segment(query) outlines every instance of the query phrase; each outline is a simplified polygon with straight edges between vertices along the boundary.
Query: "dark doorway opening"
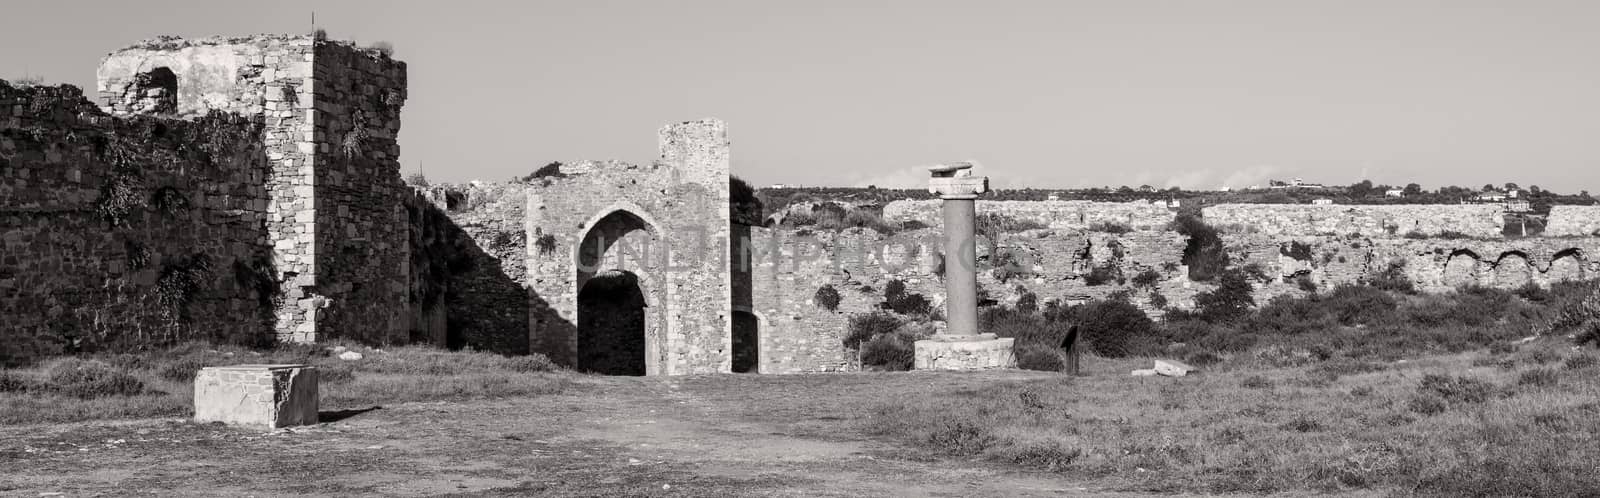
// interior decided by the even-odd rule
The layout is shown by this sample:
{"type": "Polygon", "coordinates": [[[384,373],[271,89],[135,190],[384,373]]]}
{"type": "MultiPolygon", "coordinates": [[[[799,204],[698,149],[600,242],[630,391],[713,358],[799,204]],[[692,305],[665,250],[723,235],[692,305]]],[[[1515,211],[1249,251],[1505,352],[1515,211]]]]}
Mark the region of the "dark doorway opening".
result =
{"type": "Polygon", "coordinates": [[[646,315],[646,303],[636,275],[628,271],[610,270],[597,273],[586,282],[579,294],[579,315],[577,337],[577,370],[607,375],[643,376],[647,374],[645,325],[646,315]]]}
{"type": "Polygon", "coordinates": [[[732,315],[732,372],[737,373],[754,373],[759,371],[759,320],[753,313],[742,311],[734,311],[732,315]]]}

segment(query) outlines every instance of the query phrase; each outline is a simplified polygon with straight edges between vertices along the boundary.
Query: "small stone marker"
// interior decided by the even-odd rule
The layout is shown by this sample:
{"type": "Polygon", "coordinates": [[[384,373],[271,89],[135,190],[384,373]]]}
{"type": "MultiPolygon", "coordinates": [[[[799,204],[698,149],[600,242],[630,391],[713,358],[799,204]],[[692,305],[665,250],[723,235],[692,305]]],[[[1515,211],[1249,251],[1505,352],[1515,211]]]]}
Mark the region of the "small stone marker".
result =
{"type": "Polygon", "coordinates": [[[1197,370],[1193,367],[1177,361],[1158,359],[1154,361],[1154,371],[1162,376],[1175,377],[1180,377],[1185,376],[1189,373],[1197,370]]]}
{"type": "Polygon", "coordinates": [[[232,425],[271,429],[300,425],[316,424],[318,420],[319,397],[316,368],[305,365],[290,364],[286,365],[243,365],[203,368],[195,379],[195,422],[221,422],[232,425]]]}

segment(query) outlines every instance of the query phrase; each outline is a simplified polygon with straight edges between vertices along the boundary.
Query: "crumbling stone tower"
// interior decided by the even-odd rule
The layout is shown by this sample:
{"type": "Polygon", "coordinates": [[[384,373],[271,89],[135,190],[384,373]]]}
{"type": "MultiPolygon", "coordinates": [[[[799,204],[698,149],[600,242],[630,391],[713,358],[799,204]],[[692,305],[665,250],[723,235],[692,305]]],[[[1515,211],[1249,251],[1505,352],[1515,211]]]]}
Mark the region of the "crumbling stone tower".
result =
{"type": "Polygon", "coordinates": [[[186,39],[167,37],[146,41],[108,55],[97,70],[98,89],[103,107],[115,115],[148,114],[191,118],[221,111],[260,122],[268,162],[266,228],[282,296],[276,310],[278,339],[305,343],[327,338],[346,338],[371,343],[403,342],[407,327],[408,275],[407,214],[401,201],[408,192],[399,175],[397,135],[406,94],[406,65],[382,51],[312,36],[261,35],[242,38],[186,39]]]}

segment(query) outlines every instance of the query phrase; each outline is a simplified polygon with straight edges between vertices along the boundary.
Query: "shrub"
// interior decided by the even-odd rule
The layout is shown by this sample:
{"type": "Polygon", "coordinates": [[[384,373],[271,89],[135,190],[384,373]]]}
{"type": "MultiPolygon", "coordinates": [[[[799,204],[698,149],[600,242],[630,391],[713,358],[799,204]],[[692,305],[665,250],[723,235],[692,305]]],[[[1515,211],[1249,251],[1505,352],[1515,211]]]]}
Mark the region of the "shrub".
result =
{"type": "Polygon", "coordinates": [[[901,319],[891,314],[879,311],[869,313],[852,315],[849,319],[848,331],[843,341],[844,347],[851,350],[858,350],[864,342],[868,341],[879,335],[892,333],[899,329],[905,322],[901,319]]]}
{"type": "Polygon", "coordinates": [[[885,301],[879,307],[904,315],[928,315],[932,310],[930,301],[919,293],[907,293],[904,281],[896,279],[886,284],[884,290],[885,301]]]}
{"type": "Polygon", "coordinates": [[[1017,345],[1034,344],[1058,348],[1067,335],[1067,324],[1052,322],[1036,314],[1023,312],[1019,310],[1001,307],[992,307],[979,311],[979,327],[982,332],[995,334],[1000,337],[1014,338],[1017,345]]]}
{"type": "Polygon", "coordinates": [[[1404,238],[1416,240],[1426,239],[1430,237],[1425,233],[1418,230],[1412,230],[1404,233],[1404,238]]]}
{"type": "Polygon", "coordinates": [[[1418,394],[1432,395],[1452,404],[1471,404],[1480,403],[1488,400],[1496,390],[1495,386],[1488,382],[1468,377],[1428,374],[1419,382],[1418,394]]]}
{"type": "Polygon", "coordinates": [[[1154,348],[1157,337],[1154,322],[1141,310],[1128,302],[1100,300],[1072,307],[1070,312],[1072,322],[1076,324],[1080,333],[1080,340],[1085,343],[1086,349],[1104,357],[1115,358],[1147,352],[1154,348]]]}
{"type": "Polygon", "coordinates": [[[1036,294],[1024,288],[1019,288],[1019,295],[1015,305],[1015,309],[1020,312],[1030,314],[1037,312],[1038,308],[1037,299],[1038,299],[1036,294]]]}
{"type": "Polygon", "coordinates": [[[539,168],[530,174],[521,179],[525,182],[531,182],[536,179],[547,178],[565,178],[567,175],[561,171],[562,163],[558,161],[547,164],[539,168]]]}
{"type": "Polygon", "coordinates": [[[1224,271],[1218,281],[1218,287],[1212,291],[1199,293],[1194,298],[1201,319],[1215,323],[1236,321],[1246,316],[1254,305],[1253,288],[1248,281],[1244,272],[1236,269],[1224,271]]]}
{"type": "Polygon", "coordinates": [[[1090,224],[1087,231],[1096,232],[1101,232],[1115,234],[1126,234],[1134,230],[1126,224],[1106,221],[1090,224]]]}
{"type": "Polygon", "coordinates": [[[1161,274],[1157,271],[1153,269],[1146,269],[1135,275],[1131,280],[1132,284],[1137,287],[1153,287],[1161,281],[1161,274]]]}
{"type": "Polygon", "coordinates": [[[1313,281],[1309,274],[1302,274],[1295,277],[1294,281],[1298,289],[1304,292],[1310,293],[1314,293],[1318,291],[1318,286],[1315,281],[1313,281]]]}
{"type": "Polygon", "coordinates": [[[1169,304],[1168,298],[1157,290],[1153,289],[1149,293],[1148,298],[1149,304],[1154,307],[1160,309],[1166,308],[1169,304]]]}
{"type": "Polygon", "coordinates": [[[1183,214],[1175,218],[1170,228],[1182,235],[1188,237],[1181,262],[1189,267],[1189,277],[1195,281],[1209,281],[1223,273],[1226,268],[1228,261],[1224,245],[1216,229],[1207,224],[1198,217],[1191,214],[1183,214]]]}
{"type": "Polygon", "coordinates": [[[1336,322],[1325,306],[1321,305],[1316,298],[1302,298],[1286,295],[1274,298],[1245,321],[1245,328],[1253,333],[1264,333],[1286,335],[1298,335],[1318,332],[1332,328],[1336,322]]]}
{"type": "Polygon", "coordinates": [[[931,431],[927,439],[928,444],[947,453],[955,455],[975,455],[981,453],[996,443],[998,439],[982,426],[975,423],[963,420],[945,421],[943,426],[931,431]]]}
{"type": "Polygon", "coordinates": [[[1120,269],[1112,262],[1108,261],[1098,265],[1091,267],[1090,272],[1084,276],[1084,281],[1087,286],[1099,286],[1115,281],[1120,284],[1124,281],[1120,269]]]}
{"type": "Polygon", "coordinates": [[[1345,325],[1368,324],[1375,324],[1392,316],[1398,306],[1398,302],[1390,295],[1380,290],[1368,287],[1348,285],[1337,286],[1321,300],[1327,309],[1338,322],[1345,325]]]}
{"type": "Polygon", "coordinates": [[[1530,282],[1520,287],[1514,291],[1514,294],[1521,298],[1530,302],[1539,303],[1543,303],[1552,299],[1552,293],[1548,290],[1536,284],[1530,282]]]}
{"type": "Polygon", "coordinates": [[[1420,394],[1408,400],[1407,408],[1411,411],[1427,416],[1435,415],[1444,412],[1448,407],[1448,403],[1436,395],[1420,394]]]}
{"type": "Polygon", "coordinates": [[[823,284],[816,292],[813,297],[814,304],[829,311],[837,311],[838,307],[842,300],[841,296],[835,288],[830,284],[823,284]]]}
{"type": "Polygon", "coordinates": [[[0,393],[22,393],[38,389],[38,383],[32,377],[16,372],[5,370],[0,370],[0,393]]]}
{"type": "Polygon", "coordinates": [[[1450,230],[1445,230],[1436,235],[1437,238],[1457,240],[1460,239],[1468,239],[1473,237],[1461,232],[1450,230]]]}
{"type": "Polygon", "coordinates": [[[1577,370],[1592,367],[1600,363],[1594,356],[1580,354],[1568,357],[1563,363],[1564,368],[1571,370],[1577,370]]]}
{"type": "Polygon", "coordinates": [[[730,218],[732,222],[746,225],[757,226],[763,225],[764,216],[764,209],[761,201],[756,195],[755,190],[747,182],[736,176],[729,176],[729,201],[730,218]]]}
{"type": "Polygon", "coordinates": [[[1280,254],[1299,261],[1310,261],[1313,259],[1311,245],[1297,241],[1292,241],[1287,244],[1280,245],[1280,254]]]}
{"type": "Polygon", "coordinates": [[[914,360],[914,349],[912,341],[898,334],[893,333],[877,334],[870,340],[862,343],[860,354],[862,364],[881,367],[886,370],[893,371],[908,371],[913,368],[914,360]]]}
{"type": "Polygon", "coordinates": [[[994,278],[1003,283],[1013,278],[1034,276],[1034,274],[1025,254],[1020,257],[1021,251],[1013,248],[996,248],[990,258],[994,278]]]}
{"type": "Polygon", "coordinates": [[[1030,370],[1058,372],[1065,370],[1066,363],[1059,348],[1044,344],[1032,343],[1018,343],[1015,347],[1015,353],[1018,368],[1030,370]]]}
{"type": "Polygon", "coordinates": [[[47,367],[45,381],[51,390],[63,395],[85,399],[90,399],[111,396],[128,396],[140,394],[144,390],[143,383],[125,371],[116,369],[103,362],[70,358],[64,358],[53,362],[47,367]]]}
{"type": "Polygon", "coordinates": [[[1390,262],[1384,270],[1376,274],[1365,277],[1367,285],[1383,290],[1412,294],[1416,293],[1414,284],[1406,273],[1406,265],[1403,259],[1390,262]]]}

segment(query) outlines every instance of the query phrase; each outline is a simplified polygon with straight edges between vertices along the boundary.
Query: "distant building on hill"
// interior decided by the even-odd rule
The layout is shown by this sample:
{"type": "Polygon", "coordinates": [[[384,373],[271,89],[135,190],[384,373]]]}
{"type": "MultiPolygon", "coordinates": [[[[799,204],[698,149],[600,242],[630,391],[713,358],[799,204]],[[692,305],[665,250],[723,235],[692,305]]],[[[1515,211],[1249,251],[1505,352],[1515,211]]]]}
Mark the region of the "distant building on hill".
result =
{"type": "Polygon", "coordinates": [[[1331,205],[1335,203],[1332,199],[1324,198],[1319,198],[1311,201],[1311,205],[1331,205]]]}

